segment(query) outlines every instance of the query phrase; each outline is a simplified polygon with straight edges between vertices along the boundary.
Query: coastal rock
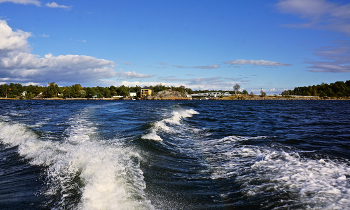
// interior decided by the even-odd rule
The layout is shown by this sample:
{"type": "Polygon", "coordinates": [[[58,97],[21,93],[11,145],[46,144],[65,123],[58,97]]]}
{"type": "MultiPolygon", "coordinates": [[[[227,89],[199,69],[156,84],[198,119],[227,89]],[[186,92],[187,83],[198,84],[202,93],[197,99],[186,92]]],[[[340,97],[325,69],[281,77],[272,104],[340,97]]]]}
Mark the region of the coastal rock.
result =
{"type": "Polygon", "coordinates": [[[174,91],[164,90],[159,92],[154,96],[148,96],[144,99],[149,100],[188,100],[187,94],[176,91],[174,91]]]}

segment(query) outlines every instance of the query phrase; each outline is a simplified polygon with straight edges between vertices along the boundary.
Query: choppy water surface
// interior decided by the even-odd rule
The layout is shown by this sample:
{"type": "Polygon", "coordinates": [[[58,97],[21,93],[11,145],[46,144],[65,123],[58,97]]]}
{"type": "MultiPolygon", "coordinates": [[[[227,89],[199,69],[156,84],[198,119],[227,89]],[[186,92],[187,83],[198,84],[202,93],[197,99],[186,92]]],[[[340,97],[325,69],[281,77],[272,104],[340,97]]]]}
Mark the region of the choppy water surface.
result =
{"type": "Polygon", "coordinates": [[[350,101],[344,101],[0,101],[0,209],[350,209],[350,101]]]}

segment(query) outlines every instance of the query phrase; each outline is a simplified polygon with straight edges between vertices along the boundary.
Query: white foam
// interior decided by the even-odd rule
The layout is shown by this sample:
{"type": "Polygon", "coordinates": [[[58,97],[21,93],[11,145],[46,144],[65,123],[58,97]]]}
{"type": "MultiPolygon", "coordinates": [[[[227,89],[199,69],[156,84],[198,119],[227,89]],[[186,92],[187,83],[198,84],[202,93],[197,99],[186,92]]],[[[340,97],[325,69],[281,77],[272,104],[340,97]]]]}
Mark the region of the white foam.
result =
{"type": "Polygon", "coordinates": [[[253,139],[265,139],[268,137],[266,136],[262,136],[252,137],[236,136],[229,136],[225,137],[217,141],[219,143],[223,142],[228,143],[233,143],[237,141],[245,141],[253,139]]]}
{"type": "Polygon", "coordinates": [[[251,139],[251,137],[244,138],[232,136],[215,141],[209,141],[205,146],[205,153],[213,171],[212,176],[213,179],[235,177],[236,182],[241,183],[241,192],[248,196],[258,196],[264,192],[279,191],[288,191],[300,200],[294,200],[295,203],[301,203],[308,206],[311,209],[347,209],[350,205],[350,182],[349,178],[350,172],[349,163],[341,163],[330,160],[319,159],[301,158],[297,152],[288,152],[271,148],[248,145],[244,145],[235,144],[235,142],[244,139],[251,139]],[[228,140],[232,144],[227,144],[228,140]]]}
{"type": "Polygon", "coordinates": [[[72,192],[80,191],[82,200],[75,208],[82,209],[153,209],[153,207],[145,195],[144,190],[146,186],[143,178],[143,174],[139,164],[140,157],[138,153],[129,148],[125,148],[117,140],[103,141],[98,141],[91,138],[94,133],[94,126],[86,119],[79,117],[71,119],[72,126],[67,130],[68,138],[62,142],[55,142],[48,140],[41,140],[31,131],[27,129],[24,125],[16,124],[0,123],[0,139],[4,144],[12,146],[18,146],[18,153],[27,159],[29,159],[31,164],[38,165],[47,166],[48,188],[44,194],[49,195],[62,195],[58,202],[56,208],[62,208],[73,204],[69,204],[69,197],[74,196],[72,192]],[[83,183],[83,187],[79,186],[73,179],[78,176],[83,183]]]}
{"type": "Polygon", "coordinates": [[[158,141],[162,141],[162,138],[156,133],[163,132],[174,133],[179,132],[179,127],[176,126],[181,126],[181,122],[184,118],[188,118],[193,116],[195,114],[199,114],[199,113],[192,109],[182,109],[184,110],[179,110],[171,112],[171,116],[162,120],[155,122],[151,129],[152,130],[148,133],[141,136],[143,137],[140,138],[154,140],[158,141]]]}
{"type": "Polygon", "coordinates": [[[145,139],[153,140],[162,141],[162,138],[158,135],[157,134],[155,130],[153,129],[150,133],[142,135],[143,136],[140,138],[145,139]]]}
{"type": "MultiPolygon", "coordinates": [[[[297,153],[289,153],[281,151],[283,152],[272,152],[266,156],[263,160],[259,161],[252,165],[252,169],[257,172],[257,179],[263,178],[262,174],[265,174],[265,178],[270,178],[270,184],[273,183],[274,189],[284,189],[286,188],[299,193],[302,203],[306,203],[313,206],[321,206],[330,209],[337,206],[337,207],[341,208],[342,204],[337,202],[340,200],[347,201],[347,207],[350,207],[349,181],[345,176],[350,174],[350,168],[344,163],[336,163],[330,160],[324,161],[300,158],[297,153]]],[[[258,186],[250,187],[255,194],[260,190],[258,186]]]]}
{"type": "Polygon", "coordinates": [[[188,109],[190,110],[183,110],[173,111],[172,115],[173,116],[167,119],[164,119],[163,121],[174,124],[178,124],[179,125],[181,120],[185,118],[187,118],[191,117],[195,114],[199,114],[199,113],[192,109],[188,109]]]}

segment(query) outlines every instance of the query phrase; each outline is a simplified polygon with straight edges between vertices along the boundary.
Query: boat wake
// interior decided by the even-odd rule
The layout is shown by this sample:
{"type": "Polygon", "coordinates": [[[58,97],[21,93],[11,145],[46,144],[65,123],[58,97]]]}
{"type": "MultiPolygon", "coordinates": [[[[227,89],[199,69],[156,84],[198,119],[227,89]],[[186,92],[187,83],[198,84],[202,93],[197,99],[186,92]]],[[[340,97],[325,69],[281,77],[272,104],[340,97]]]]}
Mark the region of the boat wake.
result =
{"type": "Polygon", "coordinates": [[[98,140],[96,128],[92,122],[85,118],[86,114],[81,113],[76,115],[69,120],[70,127],[64,132],[69,136],[60,141],[55,141],[41,138],[26,126],[21,124],[0,123],[0,141],[9,147],[18,147],[18,151],[19,155],[29,160],[32,165],[43,166],[46,170],[45,174],[46,186],[42,193],[48,198],[47,206],[54,209],[70,208],[79,209],[154,209],[150,201],[146,199],[144,191],[146,185],[143,179],[143,173],[140,167],[140,157],[138,153],[132,149],[125,146],[118,139],[102,140],[98,140]]]}
{"type": "MultiPolygon", "coordinates": [[[[212,179],[226,179],[233,178],[240,186],[240,192],[247,198],[255,198],[260,203],[261,207],[279,209],[290,208],[323,209],[347,209],[350,205],[350,185],[349,178],[350,172],[349,163],[316,157],[312,157],[301,154],[296,151],[289,151],[285,148],[276,148],[264,146],[244,145],[245,141],[264,139],[269,138],[265,136],[251,137],[230,136],[219,140],[213,140],[205,142],[202,148],[207,148],[204,152],[213,171],[212,175],[212,179]]],[[[221,193],[222,199],[228,198],[229,193],[221,193]]]]}

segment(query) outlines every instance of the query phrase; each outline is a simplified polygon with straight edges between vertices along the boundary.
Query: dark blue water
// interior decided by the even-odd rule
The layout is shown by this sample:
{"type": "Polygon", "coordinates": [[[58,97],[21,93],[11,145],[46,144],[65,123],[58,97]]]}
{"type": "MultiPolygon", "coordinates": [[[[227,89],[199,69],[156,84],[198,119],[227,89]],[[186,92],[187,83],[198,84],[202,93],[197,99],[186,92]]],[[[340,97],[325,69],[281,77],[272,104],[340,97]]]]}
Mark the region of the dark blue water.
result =
{"type": "Polygon", "coordinates": [[[344,101],[13,101],[0,101],[0,209],[350,209],[350,101],[344,101]]]}

